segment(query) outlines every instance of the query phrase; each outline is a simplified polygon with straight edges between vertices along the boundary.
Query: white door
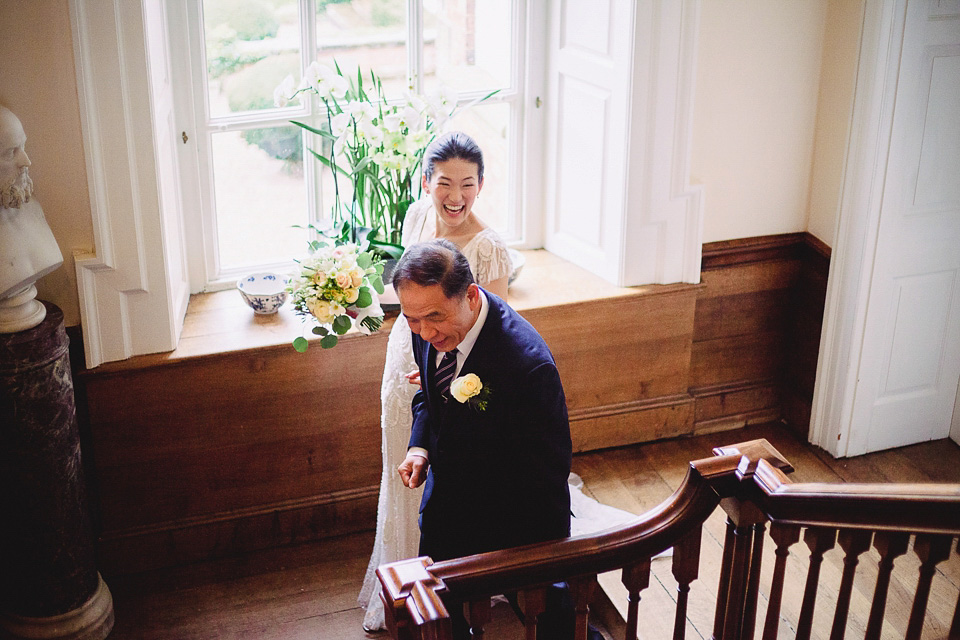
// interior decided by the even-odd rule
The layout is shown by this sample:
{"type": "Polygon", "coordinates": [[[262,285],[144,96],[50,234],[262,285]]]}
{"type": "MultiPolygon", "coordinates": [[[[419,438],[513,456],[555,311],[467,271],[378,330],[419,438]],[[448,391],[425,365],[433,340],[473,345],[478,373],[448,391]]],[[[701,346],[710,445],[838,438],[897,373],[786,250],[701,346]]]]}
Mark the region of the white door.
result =
{"type": "Polygon", "coordinates": [[[960,376],[960,0],[910,0],[907,4],[889,150],[883,182],[882,200],[861,350],[846,455],[852,455],[949,436],[960,376]]]}

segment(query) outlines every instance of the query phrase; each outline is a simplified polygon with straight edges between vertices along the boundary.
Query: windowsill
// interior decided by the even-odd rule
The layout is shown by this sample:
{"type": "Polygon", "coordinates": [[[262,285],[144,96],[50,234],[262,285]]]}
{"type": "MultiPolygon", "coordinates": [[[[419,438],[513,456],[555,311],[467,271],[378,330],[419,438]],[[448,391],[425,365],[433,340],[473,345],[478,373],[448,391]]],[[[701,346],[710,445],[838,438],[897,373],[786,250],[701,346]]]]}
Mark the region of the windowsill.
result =
{"type": "MultiPolygon", "coordinates": [[[[174,351],[134,357],[123,361],[102,364],[96,371],[105,372],[154,366],[194,358],[250,349],[290,347],[292,340],[304,333],[303,322],[288,302],[274,315],[255,315],[234,289],[216,292],[191,295],[179,343],[174,351]]],[[[651,285],[625,288],[616,286],[591,273],[544,250],[523,250],[526,262],[517,280],[508,291],[508,303],[517,310],[522,311],[588,302],[596,300],[673,290],[678,285],[651,285]]],[[[387,314],[382,332],[389,331],[397,312],[387,314]]],[[[364,339],[352,331],[344,339],[364,339]]]]}

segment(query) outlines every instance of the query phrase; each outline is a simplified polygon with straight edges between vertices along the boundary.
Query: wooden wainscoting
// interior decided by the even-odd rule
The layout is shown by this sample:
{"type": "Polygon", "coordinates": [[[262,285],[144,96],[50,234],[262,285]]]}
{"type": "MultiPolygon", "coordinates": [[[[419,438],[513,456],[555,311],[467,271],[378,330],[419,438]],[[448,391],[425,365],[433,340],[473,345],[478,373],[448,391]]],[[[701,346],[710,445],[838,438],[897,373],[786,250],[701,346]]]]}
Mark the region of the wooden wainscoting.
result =
{"type": "MultiPolygon", "coordinates": [[[[332,352],[315,347],[299,355],[287,343],[296,322],[286,308],[274,319],[252,318],[233,291],[204,297],[176,352],[136,358],[77,373],[78,406],[87,408],[81,419],[98,512],[100,565],[105,574],[132,572],[374,528],[380,471],[379,389],[391,317],[380,334],[370,337],[347,335],[332,352]],[[226,334],[241,325],[255,328],[250,348],[236,349],[236,338],[226,334]],[[229,343],[235,350],[213,351],[229,343]]],[[[724,429],[792,416],[805,433],[817,355],[828,254],[805,233],[705,244],[702,284],[615,288],[542,251],[528,252],[524,276],[511,291],[510,302],[539,329],[554,353],[566,390],[575,450],[580,452],[724,429]]]]}
{"type": "Polygon", "coordinates": [[[826,287],[826,275],[829,264],[829,249],[809,233],[794,233],[704,244],[702,268],[703,289],[697,302],[689,389],[696,406],[695,433],[707,433],[785,418],[796,432],[805,436],[808,428],[826,287]]]}

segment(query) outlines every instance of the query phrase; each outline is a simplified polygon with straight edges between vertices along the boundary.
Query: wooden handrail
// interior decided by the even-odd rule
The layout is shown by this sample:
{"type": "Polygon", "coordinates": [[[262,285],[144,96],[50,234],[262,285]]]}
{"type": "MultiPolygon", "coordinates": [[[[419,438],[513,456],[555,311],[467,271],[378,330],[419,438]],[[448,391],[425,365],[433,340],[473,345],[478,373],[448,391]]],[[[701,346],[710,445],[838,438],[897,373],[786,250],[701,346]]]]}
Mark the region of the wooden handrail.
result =
{"type": "MultiPolygon", "coordinates": [[[[910,633],[920,633],[932,568],[950,553],[953,536],[960,534],[960,485],[917,485],[793,483],[786,476],[793,468],[765,439],[714,449],[715,457],[691,462],[685,478],[673,495],[654,509],[621,526],[591,534],[433,563],[429,558],[416,558],[382,566],[378,571],[388,627],[394,638],[452,638],[448,602],[471,603],[472,624],[482,626],[489,614],[483,600],[497,594],[523,592],[531,603],[525,619],[529,638],[535,631],[537,611],[542,611],[542,588],[566,580],[578,602],[587,596],[598,574],[621,568],[631,603],[627,634],[635,633],[638,595],[649,583],[650,557],[674,546],[674,573],[680,585],[674,637],[682,638],[688,586],[698,575],[701,526],[720,504],[728,516],[713,638],[752,638],[754,633],[764,532],[769,521],[777,551],[774,584],[771,590],[763,637],[776,638],[785,562],[791,545],[802,537],[812,554],[797,637],[809,635],[822,555],[838,542],[847,555],[832,637],[842,637],[857,557],[869,546],[873,532],[880,532],[873,544],[883,557],[901,555],[902,534],[920,534],[915,548],[923,563],[910,633]]],[[[882,624],[884,593],[878,581],[870,628],[877,634],[882,624]]],[[[577,612],[578,638],[586,634],[586,609],[582,601],[577,612]]]]}

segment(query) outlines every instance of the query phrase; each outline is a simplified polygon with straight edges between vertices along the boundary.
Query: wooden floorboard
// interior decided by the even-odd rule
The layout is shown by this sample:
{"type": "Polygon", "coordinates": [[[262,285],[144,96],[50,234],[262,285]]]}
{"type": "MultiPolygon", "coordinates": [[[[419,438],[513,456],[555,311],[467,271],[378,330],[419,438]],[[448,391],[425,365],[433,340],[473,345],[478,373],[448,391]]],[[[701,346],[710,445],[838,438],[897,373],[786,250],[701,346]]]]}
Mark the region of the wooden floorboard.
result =
{"type": "MultiPolygon", "coordinates": [[[[105,576],[115,600],[116,624],[111,640],[277,639],[356,640],[373,637],[361,630],[362,611],[355,602],[373,540],[372,531],[303,545],[252,553],[240,557],[126,576],[105,576]]],[[[794,481],[857,482],[960,482],[960,447],[949,441],[927,443],[840,461],[802,442],[780,425],[759,425],[733,431],[620,448],[575,456],[573,469],[584,479],[585,492],[601,501],[638,514],[664,501],[681,483],[690,460],[711,456],[712,447],[764,437],[797,467],[794,481]]],[[[700,579],[692,583],[686,638],[710,638],[724,525],[723,514],[716,512],[704,525],[700,579]]],[[[643,593],[644,640],[670,636],[676,588],[669,558],[653,560],[650,588],[643,593]]],[[[938,567],[923,638],[945,637],[960,585],[960,558],[956,554],[938,567]]],[[[806,570],[806,549],[801,542],[792,548],[779,638],[793,637],[806,570]]],[[[849,637],[862,636],[877,569],[877,554],[873,552],[862,555],[851,612],[853,620],[849,637]]],[[[912,602],[911,579],[915,585],[917,561],[911,552],[897,561],[897,579],[891,588],[888,608],[905,620],[912,602]]],[[[827,638],[836,595],[826,588],[816,608],[814,638],[827,638]]],[[[505,605],[498,605],[487,638],[522,637],[505,605]]],[[[827,554],[820,584],[839,579],[843,558],[836,549],[827,554]]],[[[768,539],[764,561],[762,585],[769,584],[774,550],[768,539]]],[[[884,628],[884,638],[902,637],[906,622],[892,622],[884,628]]],[[[766,606],[766,592],[762,590],[759,605],[761,622],[766,606]]]]}

